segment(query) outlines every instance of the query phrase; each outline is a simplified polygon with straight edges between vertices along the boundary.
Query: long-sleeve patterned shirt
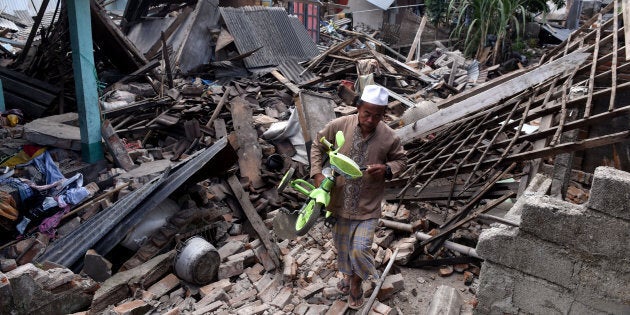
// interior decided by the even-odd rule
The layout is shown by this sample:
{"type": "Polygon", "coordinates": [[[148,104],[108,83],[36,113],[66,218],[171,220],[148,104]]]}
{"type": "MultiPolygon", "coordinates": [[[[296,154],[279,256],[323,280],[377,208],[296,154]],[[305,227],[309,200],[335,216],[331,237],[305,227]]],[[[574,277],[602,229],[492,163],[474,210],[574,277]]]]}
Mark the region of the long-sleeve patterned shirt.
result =
{"type": "MultiPolygon", "coordinates": [[[[342,131],[346,140],[339,152],[350,157],[361,167],[373,164],[385,164],[389,166],[394,176],[398,175],[406,166],[407,157],[400,140],[392,129],[381,121],[375,130],[365,138],[361,135],[361,131],[358,124],[358,115],[355,114],[338,118],[328,123],[317,135],[317,142],[313,142],[311,150],[311,168],[310,173],[311,177],[322,172],[325,148],[318,140],[324,137],[334,144],[335,135],[338,130],[342,131]]],[[[363,220],[381,217],[381,204],[384,194],[384,176],[371,175],[364,171],[364,176],[356,180],[347,179],[341,176],[337,176],[335,186],[331,194],[331,201],[327,209],[339,217],[356,220],[363,220]]]]}

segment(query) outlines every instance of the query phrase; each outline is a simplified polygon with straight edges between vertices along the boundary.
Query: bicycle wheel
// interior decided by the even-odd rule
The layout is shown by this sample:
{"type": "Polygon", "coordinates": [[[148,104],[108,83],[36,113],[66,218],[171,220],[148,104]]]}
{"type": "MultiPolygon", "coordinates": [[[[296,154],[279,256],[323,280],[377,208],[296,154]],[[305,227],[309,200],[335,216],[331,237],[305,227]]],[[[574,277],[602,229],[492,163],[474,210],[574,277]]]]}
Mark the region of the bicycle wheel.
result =
{"type": "Polygon", "coordinates": [[[295,225],[296,235],[301,236],[307,233],[307,232],[315,223],[320,213],[322,207],[322,203],[318,203],[313,199],[312,199],[300,209],[295,225]]]}

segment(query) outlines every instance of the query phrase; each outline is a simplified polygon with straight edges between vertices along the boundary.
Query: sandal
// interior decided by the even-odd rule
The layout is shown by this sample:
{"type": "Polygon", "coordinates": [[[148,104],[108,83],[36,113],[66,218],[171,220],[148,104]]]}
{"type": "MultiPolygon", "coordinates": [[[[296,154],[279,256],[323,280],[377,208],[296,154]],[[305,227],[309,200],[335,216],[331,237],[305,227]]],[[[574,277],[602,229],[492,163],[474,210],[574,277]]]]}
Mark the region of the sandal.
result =
{"type": "Polygon", "coordinates": [[[336,287],[339,292],[343,295],[348,295],[350,291],[350,286],[348,281],[344,278],[340,280],[337,283],[336,287]]]}
{"type": "Polygon", "coordinates": [[[348,303],[347,303],[349,308],[354,310],[358,310],[362,308],[364,304],[364,296],[363,298],[364,293],[362,288],[361,287],[359,294],[356,296],[350,293],[348,299],[348,303]],[[351,304],[356,304],[354,305],[351,304]]]}

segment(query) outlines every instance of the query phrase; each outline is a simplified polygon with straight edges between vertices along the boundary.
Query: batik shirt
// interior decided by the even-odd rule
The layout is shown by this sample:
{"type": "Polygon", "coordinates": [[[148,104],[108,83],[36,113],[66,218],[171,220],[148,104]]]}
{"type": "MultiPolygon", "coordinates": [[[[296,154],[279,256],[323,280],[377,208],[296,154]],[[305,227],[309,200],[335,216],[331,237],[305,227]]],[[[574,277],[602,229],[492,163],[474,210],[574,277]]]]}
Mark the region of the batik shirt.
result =
{"type": "MultiPolygon", "coordinates": [[[[318,132],[317,139],[326,138],[333,144],[337,130],[343,131],[346,142],[338,152],[350,157],[361,167],[373,164],[384,164],[389,165],[394,176],[400,173],[406,166],[406,153],[402,147],[400,139],[391,128],[381,121],[371,134],[364,138],[358,125],[358,115],[354,114],[336,119],[327,124],[324,129],[318,132]]],[[[327,209],[339,217],[348,219],[361,220],[381,217],[381,204],[384,193],[384,176],[369,175],[364,171],[364,176],[358,179],[352,180],[340,176],[336,177],[336,183],[331,195],[331,201],[327,209]]],[[[313,142],[311,150],[311,177],[322,172],[325,147],[319,142],[313,142]]]]}

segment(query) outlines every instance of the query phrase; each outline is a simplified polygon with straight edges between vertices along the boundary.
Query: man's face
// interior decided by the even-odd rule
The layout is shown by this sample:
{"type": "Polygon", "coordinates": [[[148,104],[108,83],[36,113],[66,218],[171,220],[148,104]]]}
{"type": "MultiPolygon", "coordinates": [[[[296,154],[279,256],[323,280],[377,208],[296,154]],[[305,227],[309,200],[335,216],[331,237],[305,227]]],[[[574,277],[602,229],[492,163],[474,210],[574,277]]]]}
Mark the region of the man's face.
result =
{"type": "Polygon", "coordinates": [[[365,102],[363,102],[358,108],[358,115],[359,125],[364,132],[370,132],[374,130],[382,119],[386,109],[386,106],[380,106],[365,102]]]}

